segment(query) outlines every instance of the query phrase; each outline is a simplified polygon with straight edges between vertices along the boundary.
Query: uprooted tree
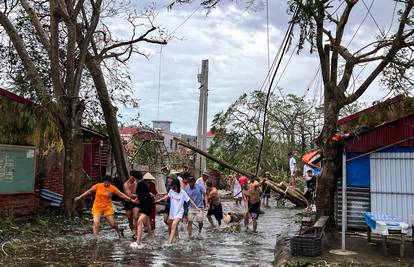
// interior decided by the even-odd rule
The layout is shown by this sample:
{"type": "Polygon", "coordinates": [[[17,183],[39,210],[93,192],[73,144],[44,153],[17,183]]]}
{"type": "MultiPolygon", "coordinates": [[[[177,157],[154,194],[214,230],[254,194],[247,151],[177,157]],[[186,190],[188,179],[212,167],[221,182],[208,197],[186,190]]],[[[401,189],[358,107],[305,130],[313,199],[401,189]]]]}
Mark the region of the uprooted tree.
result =
{"type": "Polygon", "coordinates": [[[357,100],[369,87],[380,74],[388,67],[405,65],[410,66],[405,62],[399,62],[397,55],[408,49],[412,49],[414,45],[413,12],[414,0],[401,0],[395,1],[398,23],[393,31],[390,26],[389,32],[380,31],[378,36],[371,36],[376,40],[352,51],[344,40],[345,32],[354,30],[348,28],[350,16],[357,5],[365,5],[364,1],[354,0],[337,1],[327,0],[313,0],[307,1],[291,0],[288,5],[293,15],[292,23],[300,28],[300,34],[298,48],[302,49],[306,42],[310,42],[311,50],[315,49],[318,53],[324,88],[324,124],[318,142],[323,154],[323,166],[321,176],[318,181],[316,205],[318,215],[331,215],[333,210],[333,197],[340,164],[341,146],[331,139],[337,131],[337,122],[341,109],[357,100]],[[360,66],[371,62],[373,68],[368,74],[359,76],[356,88],[352,88],[355,83],[354,76],[360,66]],[[339,13],[335,13],[337,8],[339,13]]]}
{"type": "Polygon", "coordinates": [[[63,171],[64,193],[64,206],[66,215],[71,216],[76,214],[76,207],[72,199],[79,194],[82,176],[82,154],[83,148],[81,130],[81,120],[85,105],[85,99],[81,98],[80,92],[84,75],[88,70],[93,81],[101,104],[114,152],[118,174],[125,179],[127,175],[127,167],[117,126],[116,109],[112,104],[105,78],[104,71],[101,66],[110,60],[125,63],[133,53],[141,53],[135,45],[140,42],[165,43],[163,38],[150,37],[152,33],[158,29],[152,23],[151,16],[146,14],[147,23],[139,24],[134,21],[143,17],[135,14],[133,10],[126,16],[131,26],[131,38],[124,40],[116,37],[111,33],[110,29],[102,20],[103,7],[108,8],[108,14],[113,15],[119,14],[120,9],[113,6],[114,1],[93,0],[89,1],[77,0],[54,0],[31,3],[27,0],[7,0],[0,4],[0,23],[3,35],[6,35],[13,46],[25,71],[31,87],[35,93],[39,103],[52,114],[60,133],[64,146],[65,157],[63,171]],[[27,50],[28,39],[21,35],[14,24],[16,15],[19,11],[26,15],[31,25],[34,35],[30,38],[38,43],[38,47],[44,51],[43,63],[51,75],[42,75],[35,58],[27,50]],[[142,34],[138,34],[139,28],[142,24],[145,29],[142,34]]]}

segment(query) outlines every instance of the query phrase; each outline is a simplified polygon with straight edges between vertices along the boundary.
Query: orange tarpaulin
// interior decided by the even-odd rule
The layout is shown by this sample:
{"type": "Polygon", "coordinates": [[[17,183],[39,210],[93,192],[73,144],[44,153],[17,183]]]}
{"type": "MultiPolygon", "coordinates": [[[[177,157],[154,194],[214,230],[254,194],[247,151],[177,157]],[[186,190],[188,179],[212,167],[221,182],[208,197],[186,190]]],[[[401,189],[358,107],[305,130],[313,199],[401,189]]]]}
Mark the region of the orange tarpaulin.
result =
{"type": "Polygon", "coordinates": [[[320,154],[321,150],[319,149],[310,152],[304,155],[303,154],[302,160],[304,163],[308,165],[313,167],[320,168],[320,160],[321,156],[320,154]]]}

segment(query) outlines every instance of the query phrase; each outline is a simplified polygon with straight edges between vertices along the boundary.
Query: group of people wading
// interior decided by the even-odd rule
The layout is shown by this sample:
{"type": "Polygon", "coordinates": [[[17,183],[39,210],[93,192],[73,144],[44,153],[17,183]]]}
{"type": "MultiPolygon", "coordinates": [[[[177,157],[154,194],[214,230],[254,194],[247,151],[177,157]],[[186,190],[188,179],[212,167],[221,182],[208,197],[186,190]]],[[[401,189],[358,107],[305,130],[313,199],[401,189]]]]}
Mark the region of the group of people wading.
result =
{"type": "MultiPolygon", "coordinates": [[[[177,174],[173,173],[166,175],[166,188],[168,193],[163,195],[157,193],[155,179],[150,173],[143,174],[137,170],[132,170],[127,181],[123,185],[123,193],[112,184],[111,176],[105,176],[102,182],[95,185],[74,200],[78,201],[85,196],[95,193],[92,210],[93,220],[93,232],[95,239],[99,237],[100,218],[105,217],[108,222],[117,233],[119,237],[123,237],[123,231],[118,228],[114,219],[114,210],[112,206],[112,197],[115,195],[123,199],[130,229],[134,233],[133,237],[134,241],[131,246],[140,247],[143,231],[147,232],[150,238],[154,237],[156,206],[157,202],[164,205],[164,222],[168,227],[168,244],[174,243],[179,237],[178,227],[181,221],[186,224],[189,238],[193,237],[193,225],[198,227],[198,236],[201,237],[203,226],[204,210],[207,209],[207,218],[211,225],[215,227],[214,217],[220,227],[223,217],[223,211],[218,190],[209,179],[209,175],[206,171],[197,180],[187,171],[177,174]]],[[[253,231],[257,231],[257,220],[259,216],[262,190],[263,183],[254,183],[250,184],[247,177],[234,177],[232,179],[232,187],[237,204],[241,204],[242,198],[244,210],[243,218],[247,231],[250,218],[253,224],[253,231]]]]}

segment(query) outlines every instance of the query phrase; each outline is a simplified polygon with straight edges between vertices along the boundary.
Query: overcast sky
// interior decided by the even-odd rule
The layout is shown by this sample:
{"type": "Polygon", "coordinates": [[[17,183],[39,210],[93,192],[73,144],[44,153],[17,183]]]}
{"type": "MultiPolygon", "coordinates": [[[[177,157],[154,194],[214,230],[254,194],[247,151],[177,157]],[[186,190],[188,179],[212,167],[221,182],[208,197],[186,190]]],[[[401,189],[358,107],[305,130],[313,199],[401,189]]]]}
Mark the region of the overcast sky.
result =
{"type": "MultiPolygon", "coordinates": [[[[198,109],[199,85],[197,78],[203,59],[209,59],[209,104],[208,109],[209,127],[214,114],[225,109],[243,93],[252,91],[260,88],[266,75],[268,58],[267,49],[266,20],[266,8],[259,3],[259,8],[247,10],[244,0],[232,2],[224,0],[213,11],[206,16],[206,11],[200,7],[190,19],[173,34],[179,38],[172,39],[162,50],[161,59],[160,112],[157,119],[158,80],[160,61],[160,45],[145,45],[145,50],[149,55],[149,61],[141,56],[134,56],[129,63],[129,68],[133,82],[134,95],[139,99],[139,109],[119,109],[124,117],[124,122],[140,113],[140,119],[145,123],[151,124],[151,120],[172,120],[172,131],[196,134],[198,109]]],[[[294,54],[279,84],[285,94],[292,93],[302,96],[319,67],[316,55],[310,54],[308,47],[298,55],[294,54]]],[[[286,1],[269,0],[270,59],[273,60],[287,27],[290,18],[286,11],[286,1]]],[[[158,15],[155,22],[171,32],[197,9],[198,1],[190,5],[179,5],[168,11],[165,6],[169,1],[157,1],[156,7],[158,15]]],[[[374,1],[371,11],[381,29],[387,30],[392,20],[393,0],[374,1]]],[[[367,41],[374,39],[378,29],[369,15],[351,43],[350,49],[359,47],[367,41]]],[[[345,40],[350,40],[353,34],[361,23],[368,10],[361,2],[356,8],[355,13],[351,17],[348,30],[345,35],[345,40]]],[[[371,102],[381,98],[388,92],[376,82],[362,97],[362,101],[371,102]]],[[[321,91],[311,89],[307,97],[320,97],[321,91]]],[[[292,49],[287,54],[282,64],[282,71],[291,53],[292,49]]],[[[148,3],[139,0],[138,9],[148,3]]],[[[371,0],[364,0],[369,7],[371,0]]],[[[365,71],[369,71],[369,66],[365,71]]]]}

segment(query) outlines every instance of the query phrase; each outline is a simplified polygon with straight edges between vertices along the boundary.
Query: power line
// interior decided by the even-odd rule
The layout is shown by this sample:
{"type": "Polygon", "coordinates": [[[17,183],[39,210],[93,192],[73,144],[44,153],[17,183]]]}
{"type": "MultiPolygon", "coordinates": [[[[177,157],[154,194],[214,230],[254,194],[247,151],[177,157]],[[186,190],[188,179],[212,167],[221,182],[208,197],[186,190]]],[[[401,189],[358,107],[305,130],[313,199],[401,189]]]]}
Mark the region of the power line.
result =
{"type": "MultiPolygon", "coordinates": [[[[162,57],[163,45],[160,45],[160,57],[159,61],[158,78],[158,87],[157,106],[157,120],[159,120],[160,105],[161,87],[161,83],[162,63],[162,57]]],[[[174,28],[172,32],[167,36],[170,37],[181,27],[201,8],[201,5],[200,5],[195,9],[194,9],[192,13],[187,17],[178,25],[174,28]]]]}
{"type": "MultiPolygon", "coordinates": [[[[282,46],[283,46],[278,63],[277,64],[271,80],[269,86],[267,94],[266,99],[264,110],[263,119],[262,133],[262,137],[260,145],[259,152],[256,163],[256,167],[255,176],[259,175],[258,174],[261,157],[262,152],[264,143],[266,126],[267,111],[267,107],[269,102],[272,86],[284,55],[286,50],[289,43],[289,41],[288,40],[292,33],[294,24],[291,22],[287,30],[284,38],[285,42],[282,46]]],[[[293,16],[293,18],[295,18],[298,12],[298,8],[297,8],[293,16]]]]}
{"type": "Polygon", "coordinates": [[[367,18],[370,11],[373,5],[374,1],[375,0],[372,0],[370,5],[363,19],[357,28],[352,37],[346,46],[348,48],[349,46],[352,42],[358,32],[367,18]]]}
{"type": "Polygon", "coordinates": [[[161,73],[162,67],[161,69],[162,63],[162,57],[163,45],[160,45],[160,55],[159,62],[158,79],[158,89],[157,106],[157,120],[159,120],[160,104],[161,86],[161,73]]]}
{"type": "Polygon", "coordinates": [[[394,21],[395,13],[396,13],[397,3],[399,2],[395,1],[394,7],[393,9],[392,16],[389,29],[388,30],[386,34],[387,37],[393,25],[394,21]]]}
{"type": "Polygon", "coordinates": [[[175,32],[187,22],[201,7],[201,5],[200,5],[195,9],[194,10],[182,23],[180,23],[170,34],[170,36],[175,32]]]}
{"type": "Polygon", "coordinates": [[[270,46],[269,29],[269,1],[267,0],[266,3],[266,21],[267,39],[267,56],[268,68],[268,72],[270,69],[270,46]]]}
{"type": "Polygon", "coordinates": [[[370,10],[366,4],[364,0],[362,0],[363,3],[366,9],[367,9],[370,16],[374,22],[380,32],[380,33],[384,35],[384,34],[375,18],[372,14],[370,10]]]}

